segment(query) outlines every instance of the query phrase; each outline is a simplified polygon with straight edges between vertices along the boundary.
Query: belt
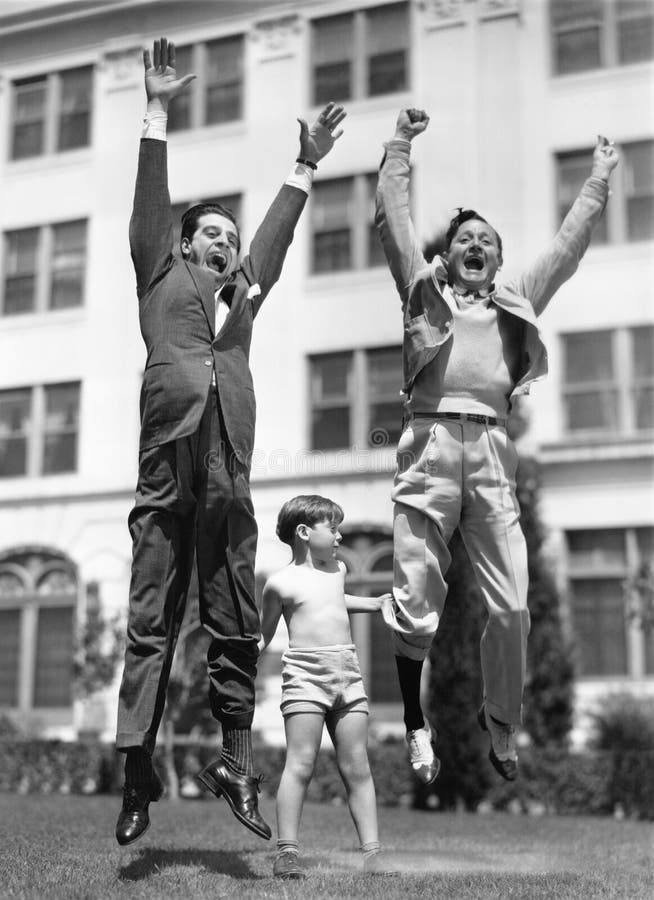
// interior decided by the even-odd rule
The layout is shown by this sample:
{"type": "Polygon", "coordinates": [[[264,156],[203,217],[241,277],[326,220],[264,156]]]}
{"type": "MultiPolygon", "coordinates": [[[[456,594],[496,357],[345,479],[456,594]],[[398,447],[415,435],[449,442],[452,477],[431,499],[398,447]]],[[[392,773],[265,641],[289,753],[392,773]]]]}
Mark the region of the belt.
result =
{"type": "Polygon", "coordinates": [[[463,422],[472,422],[476,424],[495,426],[506,427],[507,419],[477,414],[473,414],[449,412],[424,412],[418,411],[410,413],[410,418],[444,419],[463,422]]]}

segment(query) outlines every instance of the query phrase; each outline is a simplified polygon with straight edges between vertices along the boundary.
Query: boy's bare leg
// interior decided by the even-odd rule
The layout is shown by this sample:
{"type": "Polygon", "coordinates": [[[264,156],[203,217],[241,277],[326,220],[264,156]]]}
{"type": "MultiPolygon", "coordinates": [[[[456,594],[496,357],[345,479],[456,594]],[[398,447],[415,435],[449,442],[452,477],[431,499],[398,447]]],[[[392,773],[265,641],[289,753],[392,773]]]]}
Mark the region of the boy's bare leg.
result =
{"type": "Polygon", "coordinates": [[[300,820],[304,801],[309,783],[311,779],[320,745],[324,721],[324,713],[316,712],[298,712],[284,717],[287,749],[285,765],[278,789],[276,806],[278,846],[288,843],[297,847],[300,820]]]}
{"type": "Polygon", "coordinates": [[[352,710],[334,718],[329,724],[329,732],[335,747],[337,764],[346,789],[349,807],[362,848],[375,843],[379,850],[376,799],[374,784],[370,770],[367,749],[368,727],[368,716],[365,712],[352,710]]]}

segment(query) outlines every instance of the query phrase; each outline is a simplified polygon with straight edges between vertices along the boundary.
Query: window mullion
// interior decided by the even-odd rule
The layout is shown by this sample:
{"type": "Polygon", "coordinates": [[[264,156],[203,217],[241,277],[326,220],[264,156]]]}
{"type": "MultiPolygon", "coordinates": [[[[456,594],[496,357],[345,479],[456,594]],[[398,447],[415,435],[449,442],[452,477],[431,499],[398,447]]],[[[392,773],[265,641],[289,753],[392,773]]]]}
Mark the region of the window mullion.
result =
{"type": "Polygon", "coordinates": [[[633,392],[632,387],[633,382],[632,367],[629,340],[629,334],[626,328],[616,329],[613,335],[614,371],[614,378],[618,396],[618,423],[616,423],[618,432],[622,434],[632,434],[635,429],[635,420],[632,401],[633,392]]]}
{"type": "Polygon", "coordinates": [[[42,474],[43,469],[45,426],[45,389],[41,384],[32,388],[32,413],[30,419],[31,432],[28,453],[28,476],[38,476],[42,474]]]}
{"type": "Polygon", "coordinates": [[[18,688],[18,709],[24,716],[32,711],[34,692],[36,656],[36,641],[38,614],[38,608],[35,600],[29,600],[23,603],[22,613],[20,621],[18,688]]]}
{"type": "Polygon", "coordinates": [[[198,76],[191,85],[191,103],[190,128],[200,128],[205,124],[206,118],[205,112],[206,100],[204,87],[206,86],[207,76],[207,52],[205,43],[199,43],[193,46],[192,58],[194,65],[192,71],[196,72],[198,76]]]}
{"type": "Polygon", "coordinates": [[[363,451],[368,445],[367,437],[369,428],[368,390],[367,377],[367,365],[365,351],[357,348],[353,353],[353,363],[351,373],[351,382],[349,386],[350,404],[351,444],[363,451]]]}
{"type": "Polygon", "coordinates": [[[47,83],[46,100],[45,121],[44,154],[51,154],[55,153],[57,149],[57,125],[59,112],[61,104],[61,77],[59,73],[53,73],[48,76],[47,83]]]}
{"type": "Polygon", "coordinates": [[[52,275],[51,266],[52,262],[53,230],[51,225],[40,227],[38,236],[37,266],[35,296],[35,311],[40,312],[47,311],[50,307],[50,300],[52,275]]]}
{"type": "Polygon", "coordinates": [[[365,15],[364,11],[360,10],[354,13],[354,20],[353,24],[354,36],[354,57],[352,61],[353,80],[352,91],[353,100],[361,100],[367,96],[366,85],[367,58],[366,51],[366,28],[365,15]]]}

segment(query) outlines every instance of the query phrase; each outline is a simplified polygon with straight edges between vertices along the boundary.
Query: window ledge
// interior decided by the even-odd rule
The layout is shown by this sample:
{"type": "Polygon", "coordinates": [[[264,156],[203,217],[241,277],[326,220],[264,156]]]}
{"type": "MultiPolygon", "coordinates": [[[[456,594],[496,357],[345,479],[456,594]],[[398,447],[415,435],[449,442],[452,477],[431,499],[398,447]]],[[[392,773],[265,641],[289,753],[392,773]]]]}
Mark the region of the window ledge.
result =
{"type": "Polygon", "coordinates": [[[345,286],[350,290],[354,287],[374,285],[378,283],[386,285],[390,288],[394,288],[386,263],[363,269],[350,269],[333,272],[309,273],[306,277],[306,290],[311,293],[323,293],[327,290],[336,290],[340,292],[345,286]]]}
{"type": "Polygon", "coordinates": [[[646,459],[654,458],[654,436],[648,432],[641,435],[626,436],[618,438],[606,434],[575,438],[571,440],[553,443],[541,444],[538,454],[540,461],[545,464],[576,462],[646,459]]]}
{"type": "Polygon", "coordinates": [[[251,476],[252,482],[261,485],[268,483],[274,484],[289,479],[296,480],[305,477],[313,480],[317,477],[327,480],[347,476],[354,478],[358,476],[367,478],[371,475],[383,475],[384,479],[396,470],[396,444],[374,448],[365,448],[351,447],[340,450],[320,451],[315,450],[277,451],[268,454],[255,450],[253,454],[251,476]]]}
{"type": "Polygon", "coordinates": [[[92,150],[90,146],[53,153],[41,154],[18,160],[7,159],[6,168],[7,175],[15,176],[23,174],[32,176],[37,171],[50,169],[76,167],[92,161],[92,150]]]}
{"type": "MultiPolygon", "coordinates": [[[[352,119],[355,115],[364,115],[368,113],[388,112],[389,107],[399,108],[410,105],[412,93],[411,88],[405,90],[362,98],[352,98],[342,101],[348,112],[348,114],[352,119]]],[[[323,108],[323,104],[311,106],[309,114],[309,118],[315,118],[323,108]]]]}
{"type": "Polygon", "coordinates": [[[86,317],[86,310],[84,306],[55,310],[37,311],[4,315],[0,315],[0,331],[20,330],[24,329],[32,332],[36,327],[45,328],[56,326],[67,326],[76,322],[83,322],[86,317]]]}
{"type": "Polygon", "coordinates": [[[247,134],[247,124],[244,118],[227,122],[199,126],[167,132],[167,139],[169,143],[179,146],[191,145],[195,147],[198,142],[214,142],[218,138],[223,139],[227,137],[241,137],[247,134]]]}
{"type": "Polygon", "coordinates": [[[584,82],[605,80],[611,87],[615,87],[617,79],[629,80],[642,76],[651,79],[651,73],[654,63],[654,59],[636,62],[585,69],[575,72],[559,74],[555,72],[551,72],[551,83],[562,90],[572,88],[576,89],[584,82]]]}

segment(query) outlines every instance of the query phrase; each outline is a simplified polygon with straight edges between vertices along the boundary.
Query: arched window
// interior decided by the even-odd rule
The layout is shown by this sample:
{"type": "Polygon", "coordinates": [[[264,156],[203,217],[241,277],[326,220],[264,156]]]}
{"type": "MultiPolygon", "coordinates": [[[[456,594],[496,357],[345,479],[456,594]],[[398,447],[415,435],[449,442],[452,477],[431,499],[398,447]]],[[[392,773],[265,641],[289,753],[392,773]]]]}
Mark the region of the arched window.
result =
{"type": "MultiPolygon", "coordinates": [[[[393,546],[391,532],[373,528],[349,528],[345,527],[339,555],[347,567],[346,586],[347,593],[362,596],[376,596],[391,591],[393,576],[393,546]]],[[[401,703],[401,696],[399,690],[391,634],[380,613],[356,613],[351,616],[353,637],[356,644],[364,680],[370,701],[378,705],[401,703]]]]}
{"type": "Polygon", "coordinates": [[[51,549],[28,547],[14,549],[0,555],[0,707],[14,711],[23,717],[41,710],[51,710],[71,707],[75,617],[78,598],[78,581],[75,567],[66,556],[51,549]]]}

